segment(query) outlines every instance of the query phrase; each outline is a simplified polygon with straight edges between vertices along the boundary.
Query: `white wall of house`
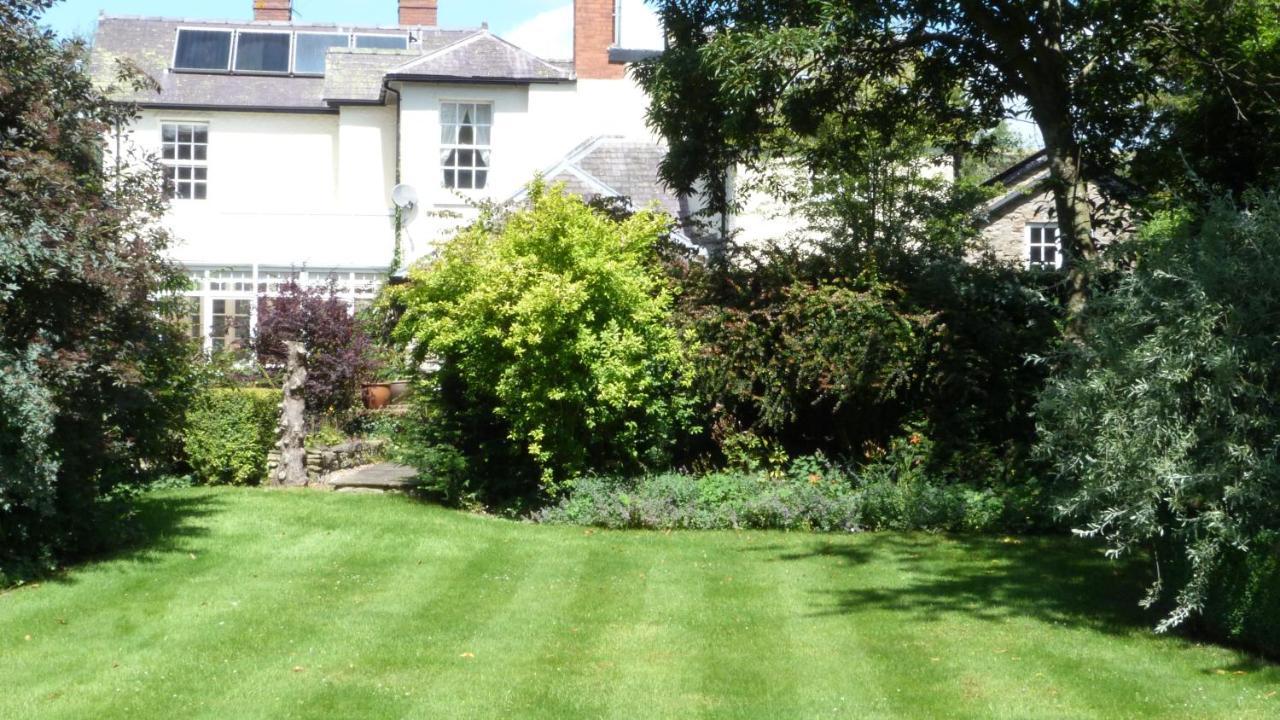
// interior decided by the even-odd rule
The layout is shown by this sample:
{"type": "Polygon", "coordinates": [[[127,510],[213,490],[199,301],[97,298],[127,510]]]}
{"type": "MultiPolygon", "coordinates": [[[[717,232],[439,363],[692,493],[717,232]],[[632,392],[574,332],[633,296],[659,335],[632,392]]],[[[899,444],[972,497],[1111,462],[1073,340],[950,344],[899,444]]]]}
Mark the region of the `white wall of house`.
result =
{"type": "Polygon", "coordinates": [[[265,113],[144,110],[127,138],[139,148],[160,156],[162,124],[173,122],[208,124],[208,199],[173,200],[165,222],[178,241],[172,256],[187,266],[253,263],[291,267],[384,266],[390,262],[393,245],[393,222],[385,200],[394,172],[394,115],[383,109],[360,108],[336,114],[265,113]],[[392,137],[390,149],[382,148],[386,134],[392,137]]]}
{"type": "Polygon", "coordinates": [[[503,201],[516,193],[539,173],[549,169],[587,139],[605,134],[632,139],[655,139],[644,123],[647,100],[642,90],[630,80],[580,80],[573,84],[496,85],[436,84],[406,83],[399,88],[402,98],[401,137],[401,180],[417,189],[421,204],[407,219],[405,238],[407,256],[416,257],[428,252],[456,227],[476,214],[471,203],[483,200],[503,201]],[[484,190],[455,190],[444,187],[440,159],[440,109],[445,102],[487,103],[493,106],[490,177],[484,190]]]}

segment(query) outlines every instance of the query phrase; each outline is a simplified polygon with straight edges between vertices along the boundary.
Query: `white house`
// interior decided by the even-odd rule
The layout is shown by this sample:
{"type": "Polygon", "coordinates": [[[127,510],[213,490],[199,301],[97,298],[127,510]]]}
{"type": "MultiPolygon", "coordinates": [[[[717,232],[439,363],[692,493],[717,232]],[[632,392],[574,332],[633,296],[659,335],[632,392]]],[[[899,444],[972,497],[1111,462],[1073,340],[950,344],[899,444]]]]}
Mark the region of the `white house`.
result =
{"type": "Polygon", "coordinates": [[[357,27],[292,22],[291,0],[255,0],[252,22],[101,16],[94,44],[92,71],[104,84],[116,77],[119,62],[128,62],[156,80],[160,91],[131,91],[117,97],[138,104],[140,118],[117,139],[156,154],[166,168],[173,201],[165,220],[180,242],[173,254],[192,274],[190,332],[213,350],[244,343],[252,333],[257,298],[295,276],[305,285],[332,282],[356,306],[371,299],[386,276],[399,240],[406,260],[422,255],[453,226],[474,213],[471,201],[512,199],[539,172],[585,194],[628,196],[639,205],[655,201],[676,215],[688,214],[688,202],[672,196],[656,178],[663,147],[645,124],[646,95],[625,75],[625,64],[661,49],[649,11],[637,0],[577,0],[574,11],[574,58],[563,61],[539,58],[482,29],[437,28],[437,0],[399,0],[399,26],[357,27]],[[402,184],[417,200],[397,213],[391,191],[402,184]]]}

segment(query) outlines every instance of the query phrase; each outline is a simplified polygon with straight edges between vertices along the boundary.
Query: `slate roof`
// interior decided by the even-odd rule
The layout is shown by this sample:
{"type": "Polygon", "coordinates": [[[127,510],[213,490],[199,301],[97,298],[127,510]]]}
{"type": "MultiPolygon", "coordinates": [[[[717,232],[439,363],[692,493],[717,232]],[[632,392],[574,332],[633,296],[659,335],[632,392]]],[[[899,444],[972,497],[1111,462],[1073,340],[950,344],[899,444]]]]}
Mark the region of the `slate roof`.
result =
{"type": "Polygon", "coordinates": [[[348,49],[330,51],[327,56],[323,92],[323,99],[329,103],[382,103],[384,91],[384,78],[389,71],[403,64],[410,58],[420,56],[416,51],[348,49]]]}
{"type": "Polygon", "coordinates": [[[156,81],[160,91],[123,89],[114,92],[114,99],[150,107],[199,108],[332,112],[335,105],[345,102],[381,102],[384,79],[401,67],[406,70],[399,79],[445,82],[481,81],[519,83],[572,80],[572,73],[561,65],[549,63],[480,29],[448,30],[424,27],[404,28],[339,26],[330,24],[216,21],[103,15],[99,20],[89,71],[99,86],[115,85],[120,61],[128,62],[156,81]],[[171,70],[178,28],[199,28],[371,33],[406,32],[414,39],[407,50],[372,50],[336,49],[329,52],[325,77],[171,70]]]}
{"type": "MultiPolygon", "coordinates": [[[[629,140],[614,136],[598,136],[587,140],[542,174],[549,183],[563,183],[567,192],[590,200],[597,197],[626,198],[632,208],[641,209],[655,205],[675,218],[681,227],[672,234],[673,239],[702,254],[707,252],[706,243],[694,239],[706,240],[698,232],[687,202],[669,189],[660,176],[660,164],[667,152],[666,146],[656,142],[629,140]]],[[[527,190],[521,190],[510,199],[520,201],[527,197],[527,190]]]]}
{"type": "Polygon", "coordinates": [[[394,79],[442,79],[457,82],[475,81],[482,82],[504,81],[541,82],[556,82],[572,79],[568,72],[490,33],[486,29],[409,62],[388,74],[394,79]]]}

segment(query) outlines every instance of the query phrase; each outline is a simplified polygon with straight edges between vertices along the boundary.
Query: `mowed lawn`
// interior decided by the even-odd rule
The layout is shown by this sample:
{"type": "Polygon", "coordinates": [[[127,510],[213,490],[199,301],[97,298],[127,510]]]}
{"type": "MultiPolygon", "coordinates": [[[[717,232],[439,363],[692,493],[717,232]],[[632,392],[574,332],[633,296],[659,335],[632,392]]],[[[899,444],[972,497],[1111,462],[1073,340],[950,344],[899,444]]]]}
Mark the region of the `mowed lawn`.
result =
{"type": "Polygon", "coordinates": [[[474,718],[478,717],[1027,718],[1280,718],[1280,669],[1233,651],[1149,634],[1134,606],[1140,575],[1109,563],[1081,544],[1064,538],[1023,540],[892,534],[830,536],[755,532],[681,533],[611,532],[527,525],[452,512],[400,497],[244,490],[187,490],[151,495],[142,511],[152,537],[145,549],[73,570],[64,578],[0,595],[0,718],[474,718]]]}

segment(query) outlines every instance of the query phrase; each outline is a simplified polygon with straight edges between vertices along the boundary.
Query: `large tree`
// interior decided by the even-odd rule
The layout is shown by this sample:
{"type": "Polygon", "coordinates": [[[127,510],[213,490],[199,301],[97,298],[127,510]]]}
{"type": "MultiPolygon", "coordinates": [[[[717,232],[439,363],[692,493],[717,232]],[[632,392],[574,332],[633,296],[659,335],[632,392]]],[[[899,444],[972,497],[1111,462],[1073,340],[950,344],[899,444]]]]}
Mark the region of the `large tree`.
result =
{"type": "Polygon", "coordinates": [[[978,130],[995,126],[1015,108],[1023,108],[1040,127],[1049,161],[1050,184],[1066,253],[1072,262],[1068,274],[1070,306],[1077,311],[1083,307],[1097,253],[1086,179],[1112,170],[1120,153],[1148,131],[1150,115],[1142,104],[1156,89],[1150,51],[1168,3],[1159,0],[850,0],[658,0],[671,42],[665,55],[638,70],[638,78],[651,95],[650,120],[670,141],[672,152],[663,169],[668,181],[683,192],[706,186],[717,201],[726,200],[721,178],[729,167],[768,161],[788,152],[788,144],[823,137],[824,158],[855,154],[867,135],[883,136],[886,142],[906,132],[927,134],[936,146],[954,152],[966,150],[978,130]]]}
{"type": "Polygon", "coordinates": [[[45,569],[79,551],[90,551],[99,534],[103,498],[161,466],[174,449],[186,391],[183,378],[190,349],[177,325],[166,321],[183,276],[163,255],[169,239],[156,223],[164,206],[159,173],[144,160],[105,163],[104,142],[112,127],[131,118],[130,109],[109,103],[83,72],[86,50],[82,42],[61,41],[36,25],[50,1],[0,0],[0,243],[0,582],[45,569]]]}

